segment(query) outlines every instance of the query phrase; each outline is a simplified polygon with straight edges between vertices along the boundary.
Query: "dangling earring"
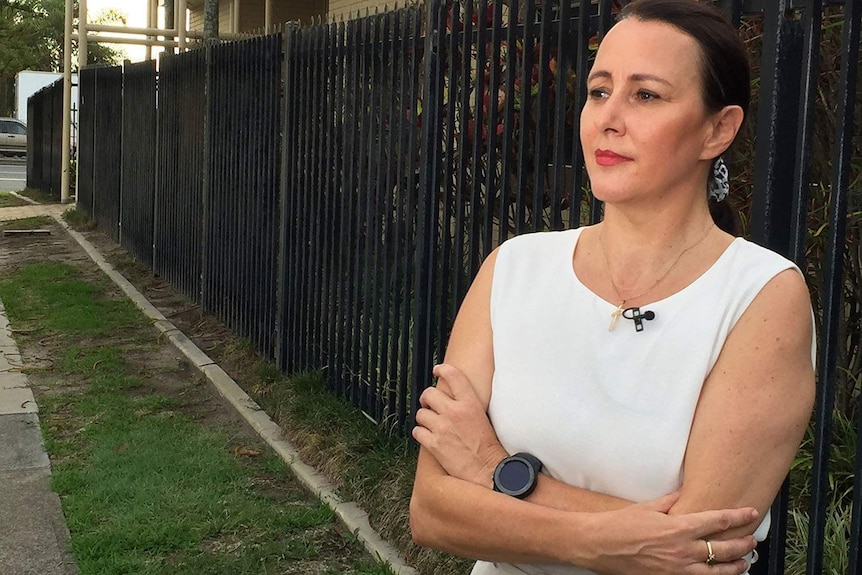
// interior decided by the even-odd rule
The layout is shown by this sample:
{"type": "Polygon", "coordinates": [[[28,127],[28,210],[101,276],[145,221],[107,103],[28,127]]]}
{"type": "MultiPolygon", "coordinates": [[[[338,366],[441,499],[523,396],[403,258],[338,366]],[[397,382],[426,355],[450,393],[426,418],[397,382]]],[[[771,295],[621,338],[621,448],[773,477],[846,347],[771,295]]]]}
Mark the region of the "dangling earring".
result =
{"type": "Polygon", "coordinates": [[[729,173],[727,165],[720,156],[714,162],[711,177],[708,186],[708,198],[719,202],[723,201],[727,196],[729,192],[729,173]]]}
{"type": "Polygon", "coordinates": [[[730,191],[730,174],[727,169],[727,163],[726,165],[720,155],[712,165],[712,176],[709,180],[709,199],[719,202],[725,199],[730,191]]]}

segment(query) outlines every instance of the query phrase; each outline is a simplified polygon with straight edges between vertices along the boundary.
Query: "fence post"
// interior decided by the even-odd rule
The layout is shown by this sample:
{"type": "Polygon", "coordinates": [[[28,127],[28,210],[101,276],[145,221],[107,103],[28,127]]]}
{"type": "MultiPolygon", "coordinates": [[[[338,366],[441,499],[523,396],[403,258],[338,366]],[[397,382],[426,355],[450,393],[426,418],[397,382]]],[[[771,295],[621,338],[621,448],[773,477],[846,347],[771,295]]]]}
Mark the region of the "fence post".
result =
{"type": "Polygon", "coordinates": [[[751,239],[782,254],[789,254],[793,181],[796,163],[795,146],[797,135],[803,42],[802,24],[785,16],[785,11],[789,9],[789,0],[780,0],[768,4],[764,14],[763,52],[761,68],[760,99],[757,114],[757,148],[755,161],[754,188],[757,192],[753,198],[751,212],[751,239]]]}
{"type": "MultiPolygon", "coordinates": [[[[768,4],[764,10],[764,24],[759,103],[757,113],[757,144],[755,160],[754,189],[751,210],[751,240],[788,257],[791,250],[791,223],[793,219],[793,181],[797,163],[796,148],[802,72],[799,64],[803,55],[803,30],[801,22],[787,18],[786,11],[790,9],[789,0],[780,0],[768,4]]],[[[784,572],[784,554],[787,525],[787,507],[788,487],[785,481],[772,506],[772,520],[769,538],[761,546],[760,553],[761,561],[752,566],[751,575],[776,574],[784,572]]],[[[738,17],[738,8],[731,13],[732,18],[738,17]]]]}
{"type": "Polygon", "coordinates": [[[440,26],[438,21],[441,10],[440,0],[430,0],[426,6],[426,33],[424,45],[423,64],[422,130],[420,144],[420,170],[416,238],[416,254],[414,262],[414,297],[413,356],[411,379],[411,411],[408,417],[408,428],[412,428],[419,403],[419,395],[429,384],[433,365],[431,333],[433,286],[432,268],[434,261],[435,215],[434,204],[438,192],[441,156],[440,141],[441,122],[439,116],[442,93],[442,73],[440,65],[440,26]]]}
{"type": "Polygon", "coordinates": [[[293,95],[292,77],[293,69],[293,43],[297,29],[290,24],[286,27],[282,38],[283,48],[283,67],[284,89],[281,104],[281,132],[282,136],[281,163],[279,182],[279,245],[277,261],[276,284],[275,359],[277,364],[283,372],[296,367],[289,364],[287,347],[289,310],[287,309],[288,285],[287,287],[290,239],[289,185],[290,177],[291,132],[288,123],[295,119],[289,112],[290,100],[293,95]]]}
{"type": "MultiPolygon", "coordinates": [[[[826,533],[829,479],[829,452],[839,347],[844,345],[839,329],[842,312],[844,253],[847,241],[846,236],[849,188],[851,181],[854,128],[854,112],[857,94],[860,30],[862,26],[862,2],[856,0],[844,3],[844,12],[841,51],[840,93],[835,114],[835,142],[832,166],[832,193],[828,218],[829,226],[822,283],[823,318],[817,367],[818,383],[815,411],[814,456],[812,471],[808,558],[806,574],[813,575],[822,573],[826,533]]],[[[859,564],[862,491],[862,443],[857,439],[854,485],[851,524],[848,574],[860,574],[859,564]]],[[[862,421],[862,410],[857,416],[857,434],[862,421]]]]}
{"type": "Polygon", "coordinates": [[[208,41],[204,48],[205,52],[204,69],[205,102],[204,106],[203,139],[201,217],[200,274],[199,299],[201,303],[201,309],[207,311],[207,296],[208,260],[207,253],[211,233],[209,227],[210,212],[211,158],[212,146],[210,140],[213,119],[212,92],[213,88],[212,79],[212,52],[214,44],[208,41]]]}

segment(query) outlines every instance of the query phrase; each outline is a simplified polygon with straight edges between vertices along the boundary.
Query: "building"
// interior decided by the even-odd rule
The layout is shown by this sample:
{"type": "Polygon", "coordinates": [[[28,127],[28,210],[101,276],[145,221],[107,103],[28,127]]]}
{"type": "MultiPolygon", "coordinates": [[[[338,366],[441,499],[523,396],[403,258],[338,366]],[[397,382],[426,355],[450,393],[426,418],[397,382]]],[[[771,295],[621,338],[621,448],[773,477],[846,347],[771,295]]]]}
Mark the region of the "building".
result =
{"type": "MultiPolygon", "coordinates": [[[[392,0],[328,0],[327,14],[330,19],[347,19],[358,14],[363,15],[366,10],[373,12],[375,10],[383,11],[387,6],[391,9],[395,7],[396,2],[392,0]]],[[[402,0],[397,5],[402,6],[406,3],[402,0]]]]}
{"type": "MultiPolygon", "coordinates": [[[[383,10],[387,7],[394,8],[395,4],[404,5],[408,0],[334,0],[269,0],[271,4],[271,21],[275,27],[289,21],[299,21],[306,25],[314,18],[327,18],[331,20],[346,19],[357,15],[363,15],[366,11],[383,10]]],[[[219,0],[219,31],[225,33],[252,33],[265,29],[265,12],[266,0],[219,0]]],[[[189,29],[194,30],[204,30],[204,0],[186,0],[189,13],[189,29]]]]}
{"type": "MultiPolygon", "coordinates": [[[[265,12],[266,0],[219,0],[219,32],[236,33],[256,32],[265,29],[265,12]]],[[[312,18],[325,16],[328,2],[324,0],[271,0],[271,16],[273,25],[277,26],[288,21],[300,21],[304,23],[310,22],[312,18]]],[[[189,30],[202,30],[204,26],[204,0],[187,0],[187,6],[189,14],[189,30]]]]}

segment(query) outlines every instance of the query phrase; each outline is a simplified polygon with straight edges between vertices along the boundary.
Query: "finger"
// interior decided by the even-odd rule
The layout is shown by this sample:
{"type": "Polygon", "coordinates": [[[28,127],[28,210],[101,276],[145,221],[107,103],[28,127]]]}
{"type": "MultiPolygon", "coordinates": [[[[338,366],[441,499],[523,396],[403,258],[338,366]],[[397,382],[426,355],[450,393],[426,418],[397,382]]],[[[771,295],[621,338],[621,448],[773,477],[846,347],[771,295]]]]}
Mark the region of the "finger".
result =
{"type": "Polygon", "coordinates": [[[436,428],[435,424],[439,415],[433,410],[425,408],[420,408],[415,415],[415,420],[417,425],[422,427],[433,433],[436,428]]]}
{"type": "Polygon", "coordinates": [[[427,388],[420,397],[420,406],[436,411],[440,414],[447,404],[453,400],[447,393],[436,388],[427,388]]]}
{"type": "Polygon", "coordinates": [[[423,426],[417,425],[412,430],[412,435],[414,439],[420,446],[433,451],[432,448],[434,444],[435,437],[433,433],[423,426]]]}
{"type": "Polygon", "coordinates": [[[698,575],[741,575],[748,570],[748,564],[743,560],[739,560],[731,562],[722,563],[718,563],[712,566],[707,565],[705,561],[693,566],[692,569],[687,569],[690,573],[698,575]]]}
{"type": "Polygon", "coordinates": [[[747,525],[758,519],[759,515],[756,509],[750,508],[729,509],[701,512],[688,515],[694,522],[693,532],[697,537],[706,538],[711,535],[719,534],[730,529],[747,525]]]}
{"type": "Polygon", "coordinates": [[[749,554],[755,548],[757,543],[753,536],[745,536],[723,541],[710,541],[716,560],[722,563],[727,562],[731,562],[742,558],[749,554]]]}
{"type": "Polygon", "coordinates": [[[471,383],[461,370],[449,364],[444,363],[434,367],[433,371],[434,375],[441,379],[444,379],[452,393],[453,398],[457,399],[471,395],[475,395],[475,391],[471,383]]]}

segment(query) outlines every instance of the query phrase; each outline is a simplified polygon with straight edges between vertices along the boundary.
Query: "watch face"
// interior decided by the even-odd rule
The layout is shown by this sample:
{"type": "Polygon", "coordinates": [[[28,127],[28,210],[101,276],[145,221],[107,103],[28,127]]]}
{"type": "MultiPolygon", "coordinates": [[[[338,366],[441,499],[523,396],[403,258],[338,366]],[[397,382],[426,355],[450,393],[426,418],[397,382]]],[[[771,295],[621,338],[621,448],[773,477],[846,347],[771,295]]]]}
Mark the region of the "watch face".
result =
{"type": "Polygon", "coordinates": [[[517,493],[522,491],[530,485],[532,481],[532,469],[526,462],[516,459],[509,459],[500,469],[497,478],[499,486],[504,492],[517,493]]]}

